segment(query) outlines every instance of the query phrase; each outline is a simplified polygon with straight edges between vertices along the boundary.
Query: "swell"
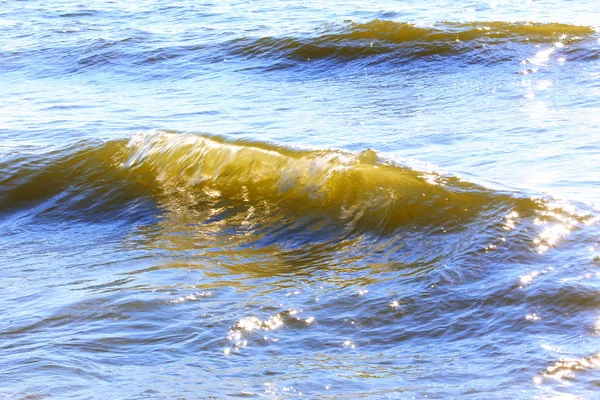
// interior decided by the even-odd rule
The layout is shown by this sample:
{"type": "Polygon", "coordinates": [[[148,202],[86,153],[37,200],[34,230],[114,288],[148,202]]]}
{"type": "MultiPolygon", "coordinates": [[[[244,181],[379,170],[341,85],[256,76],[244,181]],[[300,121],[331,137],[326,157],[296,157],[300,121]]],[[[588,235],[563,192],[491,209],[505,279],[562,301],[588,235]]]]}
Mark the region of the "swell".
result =
{"type": "MultiPolygon", "coordinates": [[[[308,60],[330,58],[350,60],[385,54],[394,55],[397,61],[405,61],[471,52],[486,52],[488,46],[521,45],[533,43],[552,43],[558,41],[564,44],[580,41],[595,32],[591,27],[554,23],[518,23],[498,22],[440,23],[430,27],[421,27],[413,24],[375,19],[366,23],[347,22],[342,25],[329,25],[315,36],[304,37],[282,37],[246,38],[233,41],[231,45],[233,51],[247,57],[265,56],[298,60],[308,60]]],[[[506,54],[499,52],[496,56],[489,54],[483,59],[490,63],[507,58],[506,54]]]]}
{"type": "Polygon", "coordinates": [[[33,216],[103,220],[107,218],[146,218],[158,213],[186,224],[214,223],[222,228],[244,226],[255,232],[277,225],[291,227],[310,239],[311,229],[390,233],[401,229],[426,228],[436,232],[449,232],[464,229],[471,224],[485,226],[491,221],[499,230],[506,224],[513,229],[515,221],[504,217],[510,213],[518,213],[520,218],[532,218],[548,209],[545,202],[506,192],[492,190],[455,178],[414,170],[397,164],[368,149],[359,153],[331,149],[301,150],[264,143],[190,134],[157,131],[134,135],[130,141],[121,140],[97,144],[81,143],[73,147],[39,156],[22,156],[0,164],[0,213],[7,215],[20,211],[33,216]]]}
{"type": "MultiPolygon", "coordinates": [[[[70,33],[47,31],[9,51],[0,54],[0,59],[6,69],[41,68],[44,73],[87,73],[99,68],[112,70],[129,75],[133,78],[146,75],[171,77],[174,72],[171,68],[180,69],[187,75],[191,73],[190,65],[217,63],[230,58],[246,64],[256,61],[259,67],[270,69],[283,68],[314,60],[386,62],[405,63],[421,60],[445,60],[453,56],[465,56],[464,62],[490,64],[516,59],[523,60],[530,56],[534,45],[560,43],[561,51],[569,54],[569,60],[594,60],[599,57],[595,44],[596,33],[591,27],[556,23],[469,22],[465,23],[445,22],[426,27],[408,23],[375,19],[365,23],[348,22],[326,24],[310,34],[260,37],[242,36],[232,32],[217,34],[204,30],[202,34],[187,32],[181,34],[180,40],[136,31],[124,32],[125,36],[110,40],[100,37],[94,32],[74,32],[70,33]],[[171,66],[169,73],[153,67],[171,66]]],[[[246,65],[251,69],[257,66],[246,65]]]]}

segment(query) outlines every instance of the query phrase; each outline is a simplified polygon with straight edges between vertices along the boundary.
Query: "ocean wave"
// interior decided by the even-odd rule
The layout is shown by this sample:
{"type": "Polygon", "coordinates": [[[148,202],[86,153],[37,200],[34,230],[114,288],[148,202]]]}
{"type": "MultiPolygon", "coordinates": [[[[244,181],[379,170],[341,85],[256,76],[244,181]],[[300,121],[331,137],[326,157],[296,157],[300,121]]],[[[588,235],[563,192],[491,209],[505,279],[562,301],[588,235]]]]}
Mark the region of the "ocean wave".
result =
{"type": "Polygon", "coordinates": [[[215,204],[223,200],[263,206],[273,210],[285,210],[301,214],[313,213],[326,214],[353,225],[357,224],[387,230],[409,223],[426,224],[452,220],[473,218],[481,208],[490,203],[504,201],[510,203],[519,201],[509,195],[496,193],[458,179],[420,172],[385,161],[373,149],[357,153],[335,150],[299,150],[262,143],[224,140],[219,138],[194,135],[180,135],[161,132],[135,136],[128,145],[129,157],[124,165],[130,170],[151,172],[153,186],[172,197],[184,190],[189,204],[215,204]]]}
{"type": "Polygon", "coordinates": [[[3,160],[0,164],[0,214],[12,214],[24,211],[26,215],[33,217],[53,217],[71,220],[76,219],[102,220],[108,216],[112,219],[127,218],[145,212],[137,210],[142,203],[147,203],[151,196],[151,190],[131,179],[128,172],[114,167],[114,155],[120,152],[125,143],[116,141],[103,143],[78,142],[66,148],[45,153],[27,153],[3,160]]]}
{"type": "Polygon", "coordinates": [[[521,61],[530,56],[532,46],[558,43],[570,61],[580,60],[584,61],[597,59],[596,34],[592,27],[555,23],[459,22],[445,22],[427,26],[420,26],[409,23],[375,19],[364,24],[350,21],[342,23],[329,23],[308,34],[277,36],[242,36],[236,32],[219,37],[201,38],[185,33],[186,39],[178,43],[156,34],[139,31],[128,31],[117,37],[98,37],[98,32],[42,32],[17,49],[0,54],[0,62],[5,63],[5,68],[19,70],[34,65],[48,73],[85,74],[98,68],[118,71],[135,79],[140,76],[169,77],[175,70],[188,71],[191,64],[210,64],[232,59],[244,63],[244,69],[264,68],[268,70],[283,69],[298,66],[308,61],[327,60],[334,62],[358,61],[362,63],[409,63],[417,61],[445,60],[458,55],[464,63],[490,64],[517,59],[521,61]],[[41,45],[56,35],[54,46],[41,45]],[[159,65],[171,67],[165,70],[154,68],[159,65]]]}
{"type": "MultiPolygon", "coordinates": [[[[254,141],[234,140],[212,136],[159,131],[135,134],[131,139],[95,144],[82,142],[69,148],[43,155],[23,156],[0,165],[0,209],[5,213],[24,211],[36,216],[103,220],[107,218],[144,218],[149,213],[174,216],[187,224],[218,222],[228,226],[245,226],[257,230],[291,221],[295,228],[306,233],[320,226],[333,231],[391,233],[404,229],[427,229],[433,232],[450,232],[468,229],[470,225],[491,226],[498,231],[517,229],[518,220],[533,224],[534,218],[565,220],[571,211],[552,209],[548,202],[515,193],[488,189],[454,177],[416,170],[400,165],[372,150],[354,152],[332,149],[302,150],[254,141]]],[[[542,236],[539,245],[552,246],[542,236]]],[[[571,225],[582,222],[574,216],[571,225]]]]}
{"type": "MultiPolygon", "coordinates": [[[[440,23],[429,27],[423,27],[408,23],[381,20],[377,19],[366,23],[347,22],[341,25],[330,24],[314,36],[302,37],[272,37],[236,39],[228,44],[232,51],[246,57],[264,57],[287,58],[300,61],[330,58],[350,60],[379,55],[393,55],[395,60],[407,62],[413,60],[453,54],[461,54],[472,51],[483,51],[490,46],[561,42],[566,43],[577,42],[593,34],[594,30],[589,27],[555,23],[519,23],[497,22],[440,23]]],[[[482,59],[488,62],[493,62],[499,59],[506,59],[507,55],[501,52],[496,56],[489,54],[482,59]]]]}

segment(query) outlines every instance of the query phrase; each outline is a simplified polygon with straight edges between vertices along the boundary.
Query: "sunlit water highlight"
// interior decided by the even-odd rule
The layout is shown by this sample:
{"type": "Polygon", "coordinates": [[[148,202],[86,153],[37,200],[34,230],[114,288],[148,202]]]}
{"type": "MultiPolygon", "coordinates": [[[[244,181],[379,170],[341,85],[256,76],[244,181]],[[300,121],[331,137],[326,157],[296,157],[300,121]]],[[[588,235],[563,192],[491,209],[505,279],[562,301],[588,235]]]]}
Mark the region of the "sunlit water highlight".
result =
{"type": "Polygon", "coordinates": [[[224,4],[150,1],[140,3],[0,1],[0,122],[0,276],[5,286],[0,298],[0,397],[11,398],[300,398],[594,398],[599,379],[600,153],[599,46],[597,6],[594,2],[522,1],[404,3],[244,1],[224,4]]]}

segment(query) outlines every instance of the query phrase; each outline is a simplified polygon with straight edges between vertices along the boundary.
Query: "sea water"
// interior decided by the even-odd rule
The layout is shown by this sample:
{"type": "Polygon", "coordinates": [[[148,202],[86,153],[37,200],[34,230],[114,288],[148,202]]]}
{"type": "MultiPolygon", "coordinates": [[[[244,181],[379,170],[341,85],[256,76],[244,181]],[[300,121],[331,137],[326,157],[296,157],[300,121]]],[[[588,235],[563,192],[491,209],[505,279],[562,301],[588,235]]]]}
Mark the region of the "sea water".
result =
{"type": "Polygon", "coordinates": [[[342,4],[320,1],[21,1],[0,2],[0,398],[354,398],[591,399],[600,396],[600,8],[596,1],[347,1],[342,4]]]}

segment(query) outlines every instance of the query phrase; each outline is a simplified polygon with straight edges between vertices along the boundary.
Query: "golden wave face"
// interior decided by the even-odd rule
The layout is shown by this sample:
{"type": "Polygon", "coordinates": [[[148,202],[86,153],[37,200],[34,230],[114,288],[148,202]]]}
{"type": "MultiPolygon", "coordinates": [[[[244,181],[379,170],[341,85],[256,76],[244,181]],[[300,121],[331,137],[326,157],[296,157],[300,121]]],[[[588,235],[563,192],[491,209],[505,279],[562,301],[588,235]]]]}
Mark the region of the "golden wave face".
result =
{"type": "Polygon", "coordinates": [[[5,213],[24,212],[33,218],[85,219],[100,222],[109,219],[159,220],[163,231],[178,232],[193,230],[193,238],[242,233],[241,241],[246,241],[271,235],[301,238],[307,242],[334,241],[366,233],[382,236],[420,232],[443,235],[473,230],[479,236],[503,238],[508,235],[526,236],[529,249],[544,251],[553,246],[567,233],[585,222],[575,211],[515,193],[492,190],[455,178],[404,167],[371,150],[353,152],[330,149],[302,150],[243,140],[230,140],[212,136],[156,131],[136,134],[128,141],[116,141],[93,145],[83,143],[50,154],[15,160],[11,174],[2,180],[6,189],[0,199],[0,210],[5,213]]]}
{"type": "MultiPolygon", "coordinates": [[[[313,36],[305,37],[271,37],[238,39],[229,44],[235,52],[247,57],[266,56],[289,58],[299,60],[308,60],[328,58],[354,59],[372,55],[393,53],[402,59],[409,60],[446,54],[457,54],[478,49],[482,46],[506,43],[552,43],[557,41],[568,43],[582,40],[595,32],[591,27],[556,23],[471,22],[465,23],[446,22],[424,27],[402,22],[389,21],[377,19],[366,23],[347,22],[341,25],[329,24],[313,36]]],[[[488,62],[493,62],[494,58],[490,56],[488,62]]]]}
{"type": "Polygon", "coordinates": [[[179,203],[198,208],[219,208],[220,204],[235,202],[236,204],[288,215],[320,214],[353,226],[359,225],[369,229],[393,230],[404,224],[435,224],[442,220],[474,219],[487,204],[507,202],[504,206],[518,201],[505,194],[495,194],[481,187],[452,178],[416,171],[381,159],[379,155],[371,150],[355,153],[333,150],[297,150],[241,141],[228,142],[221,139],[192,135],[180,135],[161,132],[135,136],[127,146],[128,158],[123,164],[123,168],[149,178],[144,182],[160,192],[160,196],[166,203],[176,198],[179,203]]]}

